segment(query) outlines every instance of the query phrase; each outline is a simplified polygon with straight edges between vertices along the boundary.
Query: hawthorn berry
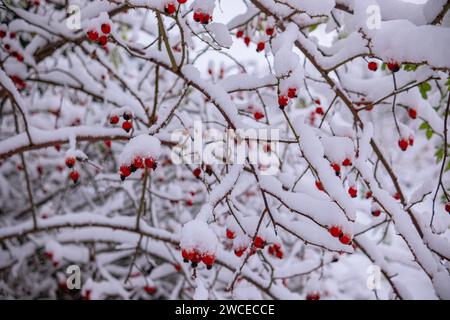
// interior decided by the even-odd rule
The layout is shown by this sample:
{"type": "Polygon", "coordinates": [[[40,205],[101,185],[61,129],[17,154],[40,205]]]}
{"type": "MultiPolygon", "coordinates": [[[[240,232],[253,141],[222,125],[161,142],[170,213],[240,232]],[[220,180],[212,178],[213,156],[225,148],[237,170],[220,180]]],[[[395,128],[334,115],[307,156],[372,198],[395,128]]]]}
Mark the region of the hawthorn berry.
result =
{"type": "Polygon", "coordinates": [[[228,239],[234,239],[235,237],[235,233],[229,229],[226,229],[226,235],[228,239]]]}
{"type": "Polygon", "coordinates": [[[266,29],[266,33],[268,36],[272,36],[274,33],[275,29],[272,27],[267,27],[266,29]]]}
{"type": "Polygon", "coordinates": [[[315,184],[318,190],[320,191],[324,191],[324,188],[321,182],[320,181],[316,181],[315,184]]]}
{"type": "Polygon", "coordinates": [[[101,46],[105,46],[107,43],[108,39],[106,35],[103,35],[98,38],[98,42],[101,46]]]}
{"type": "Polygon", "coordinates": [[[205,25],[209,23],[212,17],[207,13],[204,13],[202,17],[202,19],[201,23],[205,25]]]}
{"type": "Polygon", "coordinates": [[[111,148],[112,144],[112,141],[110,140],[104,140],[104,144],[107,148],[111,148]]]}
{"type": "Polygon", "coordinates": [[[17,38],[16,37],[16,33],[14,32],[10,32],[9,37],[11,39],[17,38]]]}
{"type": "Polygon", "coordinates": [[[450,213],[450,201],[445,204],[445,209],[447,213],[450,213]]]}
{"type": "Polygon", "coordinates": [[[109,120],[110,122],[110,124],[117,124],[119,121],[119,117],[116,115],[112,115],[114,116],[111,116],[109,120]]]}
{"type": "Polygon", "coordinates": [[[2,30],[0,30],[0,39],[4,38],[6,36],[6,32],[2,30]]]}
{"type": "Polygon", "coordinates": [[[125,121],[124,123],[123,121],[122,128],[128,133],[132,128],[132,122],[130,121],[125,121]]]}
{"type": "Polygon", "coordinates": [[[293,87],[292,87],[288,89],[288,93],[287,94],[288,98],[293,99],[293,98],[297,98],[297,89],[293,87]]]}
{"type": "Polygon", "coordinates": [[[414,144],[414,138],[415,137],[411,136],[408,138],[408,142],[410,146],[413,146],[414,144]]]}
{"type": "Polygon", "coordinates": [[[242,38],[244,34],[244,31],[240,30],[238,30],[236,34],[237,39],[238,38],[242,38]]]}
{"type": "Polygon", "coordinates": [[[168,3],[165,7],[165,13],[169,15],[171,15],[176,12],[176,8],[174,4],[174,3],[168,3]]]}
{"type": "Polygon", "coordinates": [[[388,69],[392,72],[394,73],[399,71],[400,69],[400,64],[396,62],[388,62],[387,65],[388,69]]]}
{"type": "Polygon", "coordinates": [[[177,0],[179,4],[183,4],[187,2],[187,0],[177,0]]]}
{"type": "Polygon", "coordinates": [[[68,157],[65,159],[65,163],[68,168],[72,168],[75,164],[76,162],[76,158],[74,157],[68,157]]]}
{"type": "Polygon", "coordinates": [[[241,248],[234,250],[234,252],[237,257],[241,257],[245,251],[247,249],[245,248],[241,248]]]}
{"type": "Polygon", "coordinates": [[[138,169],[143,168],[144,166],[144,165],[143,161],[141,157],[135,157],[133,161],[133,166],[138,169]]]}
{"type": "Polygon", "coordinates": [[[248,48],[249,44],[250,46],[251,38],[249,36],[245,36],[247,37],[244,37],[244,42],[248,48]]]}
{"type": "Polygon", "coordinates": [[[283,108],[287,106],[289,101],[288,97],[283,95],[282,95],[278,97],[278,103],[280,108],[283,108]]]}
{"type": "Polygon", "coordinates": [[[88,39],[91,41],[96,41],[98,39],[99,35],[97,31],[93,30],[89,30],[87,33],[88,39]]]}
{"type": "Polygon", "coordinates": [[[259,52],[264,51],[265,47],[265,43],[263,42],[259,42],[257,45],[256,51],[259,52]]]}
{"type": "Polygon", "coordinates": [[[352,187],[349,187],[348,191],[349,195],[353,198],[356,198],[357,196],[357,190],[354,186],[350,186],[352,187]]]}
{"type": "Polygon", "coordinates": [[[372,210],[371,212],[372,216],[377,217],[379,217],[381,214],[381,210],[377,209],[376,210],[372,210]]]}
{"type": "Polygon", "coordinates": [[[193,13],[193,17],[194,21],[198,22],[202,21],[203,17],[203,13],[199,11],[197,11],[193,13]]]}
{"type": "Polygon", "coordinates": [[[352,238],[350,234],[341,234],[339,238],[339,240],[342,244],[347,245],[351,244],[351,242],[352,238]]]}
{"type": "Polygon", "coordinates": [[[368,63],[368,68],[369,70],[374,72],[377,71],[378,67],[378,64],[376,62],[372,61],[368,63]]]}
{"type": "Polygon", "coordinates": [[[153,158],[152,158],[148,157],[150,158],[145,158],[144,161],[146,168],[152,169],[155,170],[156,168],[156,163],[153,158]]]}
{"type": "Polygon", "coordinates": [[[111,26],[107,23],[103,23],[101,26],[101,29],[102,33],[107,34],[109,34],[111,30],[111,26]]]}
{"type": "Polygon", "coordinates": [[[372,197],[372,192],[371,191],[367,191],[365,196],[367,200],[368,199],[372,197]]]}
{"type": "Polygon", "coordinates": [[[406,139],[402,139],[398,141],[398,144],[400,148],[402,151],[406,151],[408,147],[409,143],[406,139]]]}
{"type": "Polygon", "coordinates": [[[200,167],[196,167],[198,168],[194,169],[193,173],[196,178],[199,178],[201,174],[201,169],[200,167]]]}
{"type": "Polygon", "coordinates": [[[79,178],[79,174],[78,171],[74,170],[75,171],[71,171],[69,175],[70,179],[76,184],[77,183],[79,178]]]}
{"type": "Polygon", "coordinates": [[[152,295],[156,293],[157,289],[155,287],[146,285],[144,288],[145,292],[152,295]]]}
{"type": "Polygon", "coordinates": [[[308,293],[306,297],[306,300],[320,300],[320,294],[318,292],[314,292],[312,293],[308,293]]]}
{"type": "Polygon", "coordinates": [[[408,108],[408,114],[411,119],[416,119],[417,117],[417,111],[413,108],[408,108]]]}
{"type": "Polygon", "coordinates": [[[120,172],[121,177],[122,181],[127,177],[131,175],[131,170],[129,166],[123,165],[122,165],[119,170],[120,172]]]}
{"type": "Polygon", "coordinates": [[[339,164],[335,163],[331,164],[331,166],[335,172],[336,176],[339,176],[340,174],[341,169],[339,164]]]}
{"type": "Polygon", "coordinates": [[[347,158],[342,162],[343,167],[344,166],[351,166],[352,164],[352,163],[351,159],[347,158]]]}
{"type": "Polygon", "coordinates": [[[320,115],[324,115],[324,113],[323,108],[319,106],[320,107],[316,107],[315,112],[320,115]]]}
{"type": "Polygon", "coordinates": [[[264,248],[265,244],[266,244],[264,239],[262,237],[258,236],[256,236],[253,242],[254,247],[261,249],[264,248]]]}
{"type": "Polygon", "coordinates": [[[193,206],[193,201],[191,199],[187,199],[189,200],[185,200],[187,201],[185,202],[187,206],[190,206],[188,207],[193,206]]]}
{"type": "Polygon", "coordinates": [[[257,119],[257,121],[263,118],[264,118],[264,114],[258,111],[254,113],[254,117],[256,121],[257,119]]]}
{"type": "Polygon", "coordinates": [[[329,229],[330,234],[334,237],[336,237],[336,238],[341,236],[342,234],[342,230],[339,226],[333,225],[335,226],[331,226],[329,229]]]}
{"type": "Polygon", "coordinates": [[[215,261],[215,256],[211,254],[206,254],[202,256],[202,261],[206,266],[208,270],[211,269],[215,261]]]}

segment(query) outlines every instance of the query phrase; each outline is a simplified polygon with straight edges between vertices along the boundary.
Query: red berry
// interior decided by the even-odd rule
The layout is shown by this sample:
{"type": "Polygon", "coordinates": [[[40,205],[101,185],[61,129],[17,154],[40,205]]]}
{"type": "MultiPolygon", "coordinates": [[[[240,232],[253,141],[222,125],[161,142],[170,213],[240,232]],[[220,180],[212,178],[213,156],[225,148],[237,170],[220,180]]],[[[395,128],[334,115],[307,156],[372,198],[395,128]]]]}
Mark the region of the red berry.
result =
{"type": "Polygon", "coordinates": [[[128,167],[130,166],[122,165],[119,170],[120,170],[120,172],[121,176],[125,177],[125,178],[131,175],[131,169],[128,167]]]}
{"type": "Polygon", "coordinates": [[[111,148],[112,144],[112,141],[110,140],[104,140],[104,144],[107,148],[111,148]]]}
{"type": "Polygon", "coordinates": [[[411,119],[416,119],[417,117],[417,111],[415,109],[411,108],[408,109],[408,114],[411,119]]]}
{"type": "Polygon", "coordinates": [[[263,147],[264,152],[266,153],[270,153],[271,151],[271,145],[269,144],[265,144],[263,147]]]}
{"type": "Polygon", "coordinates": [[[207,267],[209,269],[211,268],[215,261],[215,256],[210,254],[207,254],[202,256],[202,261],[207,267]]]}
{"type": "Polygon", "coordinates": [[[0,39],[5,37],[6,36],[6,32],[2,30],[0,30],[0,39]]]}
{"type": "Polygon", "coordinates": [[[445,205],[445,209],[447,213],[450,213],[450,202],[447,202],[445,205]]]}
{"type": "Polygon", "coordinates": [[[287,96],[291,99],[296,98],[297,96],[297,89],[295,88],[289,88],[288,91],[287,96]]]}
{"type": "Polygon", "coordinates": [[[258,111],[254,113],[254,117],[256,120],[260,120],[260,119],[264,118],[264,114],[258,111]]]}
{"type": "Polygon", "coordinates": [[[342,163],[343,166],[350,166],[352,165],[352,161],[348,158],[346,158],[342,163]]]}
{"type": "Polygon", "coordinates": [[[234,239],[235,237],[235,233],[232,231],[228,229],[226,231],[226,235],[228,239],[234,239]]]}
{"type": "Polygon", "coordinates": [[[373,72],[377,71],[378,67],[378,64],[377,63],[372,61],[373,62],[369,62],[368,65],[368,69],[371,71],[375,71],[373,72]]]}
{"type": "Polygon", "coordinates": [[[400,66],[399,63],[395,62],[388,62],[387,65],[388,69],[392,72],[394,72],[394,73],[399,71],[400,70],[400,66]]]}
{"type": "Polygon", "coordinates": [[[372,192],[371,191],[367,191],[365,197],[366,195],[366,199],[368,199],[372,197],[372,192]]]}
{"type": "Polygon", "coordinates": [[[191,199],[187,199],[189,200],[186,200],[186,205],[188,206],[192,206],[193,205],[193,201],[191,199]]]}
{"type": "Polygon", "coordinates": [[[238,30],[236,34],[237,39],[238,38],[242,38],[244,34],[244,31],[240,30],[238,30]]]}
{"type": "Polygon", "coordinates": [[[24,58],[21,54],[17,53],[16,56],[17,61],[22,62],[23,62],[24,58]]]}
{"type": "Polygon", "coordinates": [[[408,142],[410,146],[413,146],[414,144],[414,138],[415,137],[411,136],[408,138],[408,142]]]}
{"type": "Polygon", "coordinates": [[[116,115],[112,115],[114,116],[111,116],[109,120],[110,120],[110,124],[117,124],[119,121],[119,117],[116,115]]]}
{"type": "Polygon", "coordinates": [[[16,33],[15,32],[11,32],[9,35],[10,39],[14,39],[16,37],[16,33]]]}
{"type": "Polygon", "coordinates": [[[401,199],[400,193],[396,192],[393,196],[394,199],[399,200],[401,199]]]}
{"type": "Polygon", "coordinates": [[[340,242],[345,245],[349,245],[350,244],[352,239],[351,236],[352,235],[346,234],[342,234],[339,238],[340,242]]]}
{"type": "Polygon", "coordinates": [[[265,47],[265,43],[264,42],[260,42],[257,44],[257,48],[256,51],[259,52],[264,51],[265,47]]]}
{"type": "Polygon", "coordinates": [[[324,113],[323,108],[319,106],[320,107],[316,107],[315,112],[320,115],[324,115],[324,113]]]}
{"type": "Polygon", "coordinates": [[[176,0],[179,2],[177,3],[183,4],[187,2],[187,0],[176,0]]]}
{"type": "Polygon", "coordinates": [[[145,158],[144,162],[146,167],[150,169],[156,169],[156,163],[153,158],[145,158]]]}
{"type": "Polygon", "coordinates": [[[105,34],[109,34],[111,30],[111,26],[107,23],[103,23],[101,26],[101,31],[105,34]]]}
{"type": "Polygon", "coordinates": [[[194,21],[199,22],[203,19],[203,13],[199,11],[195,11],[197,12],[194,12],[193,17],[194,21]]]}
{"type": "Polygon", "coordinates": [[[132,126],[132,122],[130,121],[125,121],[124,123],[123,121],[122,127],[127,133],[131,130],[132,126]]]}
{"type": "Polygon", "coordinates": [[[277,258],[282,259],[283,257],[283,252],[281,250],[277,250],[276,253],[275,252],[277,258]]]}
{"type": "Polygon", "coordinates": [[[103,35],[98,38],[98,43],[102,46],[106,45],[106,44],[108,40],[107,36],[105,35],[103,35]]]}
{"type": "Polygon", "coordinates": [[[307,294],[306,299],[307,300],[320,300],[320,294],[316,292],[312,293],[307,294]]]}
{"type": "Polygon", "coordinates": [[[65,159],[65,163],[68,168],[72,168],[75,165],[76,159],[75,157],[68,157],[65,159]]]}
{"type": "Polygon", "coordinates": [[[201,23],[205,25],[209,23],[210,22],[211,16],[209,14],[205,13],[204,12],[201,23]]]}
{"type": "Polygon", "coordinates": [[[283,95],[278,97],[278,103],[280,108],[283,108],[287,106],[289,101],[288,97],[283,95]]]}
{"type": "Polygon", "coordinates": [[[331,226],[329,229],[330,234],[334,237],[340,237],[342,234],[342,230],[339,226],[333,225],[335,226],[331,226]]]}
{"type": "Polygon", "coordinates": [[[186,263],[190,260],[190,256],[188,251],[184,249],[181,250],[183,251],[181,251],[184,262],[186,262],[186,263]]]}
{"type": "Polygon", "coordinates": [[[315,184],[318,190],[320,191],[324,191],[324,188],[321,182],[320,181],[316,181],[315,184]]]}
{"type": "Polygon", "coordinates": [[[353,198],[356,198],[357,194],[357,189],[354,187],[350,187],[348,190],[349,195],[353,198]]]}
{"type": "Polygon", "coordinates": [[[274,33],[275,29],[271,27],[267,27],[269,28],[266,28],[266,33],[268,36],[272,36],[274,33]]]}
{"type": "Polygon", "coordinates": [[[141,157],[135,157],[133,161],[133,166],[138,169],[143,168],[144,166],[144,165],[143,161],[141,157]]]}
{"type": "Polygon", "coordinates": [[[153,294],[155,294],[157,290],[155,287],[149,286],[146,285],[144,288],[145,292],[152,295],[153,294]]]}
{"type": "Polygon", "coordinates": [[[194,169],[193,173],[195,177],[199,178],[201,174],[201,169],[200,167],[196,167],[198,168],[194,169]]]}
{"type": "Polygon", "coordinates": [[[174,12],[175,14],[176,9],[175,5],[172,3],[168,3],[165,7],[165,11],[167,14],[172,15],[174,12]]]}
{"type": "Polygon", "coordinates": [[[398,144],[399,146],[402,151],[406,151],[408,147],[409,143],[406,139],[402,139],[400,140],[399,140],[398,144]]]}
{"type": "Polygon", "coordinates": [[[335,163],[334,163],[331,165],[333,169],[334,170],[336,175],[339,176],[340,174],[341,169],[339,164],[335,163]]]}
{"type": "Polygon", "coordinates": [[[69,175],[70,179],[75,183],[77,183],[78,179],[79,179],[79,175],[78,171],[74,170],[75,171],[71,171],[69,175]]]}
{"type": "Polygon", "coordinates": [[[245,36],[247,37],[244,37],[244,42],[248,48],[249,44],[250,46],[251,38],[249,36],[245,36]]]}
{"type": "Polygon", "coordinates": [[[241,249],[236,249],[234,252],[237,257],[241,257],[245,251],[247,249],[245,248],[239,248],[241,249]]]}
{"type": "Polygon", "coordinates": [[[255,237],[257,238],[255,238],[253,243],[256,248],[258,248],[262,249],[265,245],[265,241],[262,237],[258,236],[255,237]]]}
{"type": "Polygon", "coordinates": [[[91,41],[95,41],[97,40],[99,35],[98,36],[98,32],[94,30],[91,30],[87,32],[88,39],[91,41]]]}
{"type": "Polygon", "coordinates": [[[380,216],[381,212],[381,210],[377,209],[378,210],[374,210],[371,212],[372,216],[376,217],[380,216]]]}

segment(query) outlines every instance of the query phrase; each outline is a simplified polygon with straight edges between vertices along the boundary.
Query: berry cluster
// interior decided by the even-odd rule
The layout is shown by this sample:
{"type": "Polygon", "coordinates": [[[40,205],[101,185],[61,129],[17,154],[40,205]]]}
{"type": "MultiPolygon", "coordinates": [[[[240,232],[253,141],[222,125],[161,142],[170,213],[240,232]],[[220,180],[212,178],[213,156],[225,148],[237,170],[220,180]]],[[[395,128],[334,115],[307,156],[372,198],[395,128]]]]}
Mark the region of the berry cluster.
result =
{"type": "Polygon", "coordinates": [[[283,257],[283,253],[281,249],[281,245],[280,245],[276,243],[271,246],[268,247],[268,253],[273,256],[276,256],[277,258],[282,259],[283,257]]]}
{"type": "Polygon", "coordinates": [[[207,252],[202,252],[194,248],[195,249],[182,249],[182,253],[183,261],[186,263],[191,262],[191,267],[196,268],[200,262],[203,262],[206,266],[209,271],[212,267],[215,261],[215,255],[207,252]]]}
{"type": "Polygon", "coordinates": [[[339,239],[340,242],[345,245],[352,245],[352,235],[347,233],[343,233],[342,228],[336,225],[334,225],[329,228],[329,230],[330,234],[334,237],[339,239]]]}
{"type": "Polygon", "coordinates": [[[93,42],[97,42],[99,45],[104,46],[107,44],[108,40],[108,35],[111,31],[111,27],[109,23],[102,23],[100,27],[100,30],[96,29],[91,29],[87,32],[87,36],[89,40],[93,42]]]}
{"type": "Polygon", "coordinates": [[[66,167],[70,169],[69,177],[73,182],[75,185],[78,181],[80,176],[78,171],[74,169],[76,162],[76,158],[72,156],[70,156],[65,159],[65,161],[66,167]]]}
{"type": "Polygon", "coordinates": [[[201,11],[202,10],[198,10],[194,12],[193,17],[194,21],[195,21],[204,25],[205,25],[209,24],[212,20],[212,15],[209,14],[209,13],[201,11]]]}
{"type": "Polygon", "coordinates": [[[292,99],[297,98],[297,88],[295,87],[289,87],[286,93],[282,94],[278,96],[278,103],[280,108],[283,109],[288,105],[289,101],[289,99],[292,99]]]}
{"type": "Polygon", "coordinates": [[[120,167],[119,172],[120,170],[120,177],[122,181],[123,181],[134,172],[138,170],[138,169],[142,169],[146,168],[150,170],[156,170],[157,166],[157,164],[156,160],[150,157],[144,158],[138,156],[133,159],[132,163],[128,165],[124,164],[120,167]]]}
{"type": "Polygon", "coordinates": [[[408,139],[404,138],[402,138],[398,141],[398,145],[399,147],[402,151],[406,151],[409,146],[413,146],[414,144],[414,137],[411,135],[408,139]]]}
{"type": "Polygon", "coordinates": [[[306,297],[306,300],[320,300],[320,293],[316,291],[313,292],[309,293],[308,293],[306,297]]]}
{"type": "MultiPolygon", "coordinates": [[[[122,124],[122,129],[126,131],[128,133],[133,128],[133,124],[132,121],[133,115],[131,112],[127,111],[124,111],[122,115],[123,120],[124,120],[122,124]]],[[[110,124],[115,125],[119,123],[120,119],[118,115],[114,114],[112,115],[110,115],[109,120],[110,124]]]]}

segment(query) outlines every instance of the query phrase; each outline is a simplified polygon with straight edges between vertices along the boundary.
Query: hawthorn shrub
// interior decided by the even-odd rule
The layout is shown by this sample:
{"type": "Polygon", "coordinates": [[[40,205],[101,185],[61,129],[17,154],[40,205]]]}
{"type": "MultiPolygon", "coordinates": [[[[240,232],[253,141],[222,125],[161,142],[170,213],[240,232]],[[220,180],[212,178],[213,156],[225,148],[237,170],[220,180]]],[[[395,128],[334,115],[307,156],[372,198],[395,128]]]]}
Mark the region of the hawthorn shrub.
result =
{"type": "Polygon", "coordinates": [[[400,0],[227,0],[125,0],[33,1],[3,0],[0,6],[0,298],[117,299],[450,299],[449,109],[450,31],[449,1],[435,0],[419,4],[400,0]],[[82,276],[79,288],[71,277],[74,265],[82,276]],[[230,145],[242,147],[237,160],[230,156],[230,145]]]}

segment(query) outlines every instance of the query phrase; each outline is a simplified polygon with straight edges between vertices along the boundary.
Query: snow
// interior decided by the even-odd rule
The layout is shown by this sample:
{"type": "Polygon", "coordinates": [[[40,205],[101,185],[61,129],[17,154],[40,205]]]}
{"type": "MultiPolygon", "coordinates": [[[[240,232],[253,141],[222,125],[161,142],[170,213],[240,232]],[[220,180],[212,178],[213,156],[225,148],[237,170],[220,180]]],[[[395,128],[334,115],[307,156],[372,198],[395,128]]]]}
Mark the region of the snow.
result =
{"type": "Polygon", "coordinates": [[[136,157],[147,158],[151,158],[155,160],[159,158],[161,151],[161,144],[160,140],[153,136],[147,134],[143,134],[135,137],[130,140],[124,148],[119,156],[119,162],[122,164],[131,164],[136,157]]]}

